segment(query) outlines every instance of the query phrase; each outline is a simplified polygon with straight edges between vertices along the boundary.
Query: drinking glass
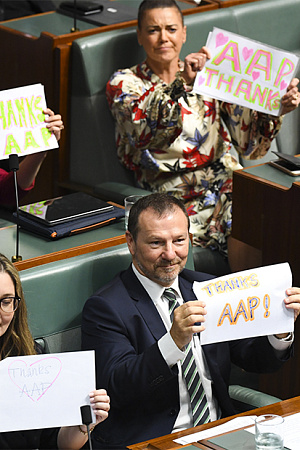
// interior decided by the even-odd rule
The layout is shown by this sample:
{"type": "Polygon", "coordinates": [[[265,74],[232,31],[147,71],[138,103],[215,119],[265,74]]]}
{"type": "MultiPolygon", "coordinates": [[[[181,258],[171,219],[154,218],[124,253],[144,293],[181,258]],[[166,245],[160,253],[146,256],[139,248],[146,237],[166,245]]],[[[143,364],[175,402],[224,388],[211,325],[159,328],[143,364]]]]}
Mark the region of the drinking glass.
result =
{"type": "Polygon", "coordinates": [[[266,414],[257,417],[255,421],[255,434],[256,450],[283,450],[283,427],[284,419],[280,416],[272,414],[266,414]]]}
{"type": "Polygon", "coordinates": [[[128,227],[128,223],[129,213],[131,208],[133,204],[137,202],[142,196],[143,195],[133,195],[129,196],[124,199],[125,211],[125,227],[126,231],[128,227]]]}

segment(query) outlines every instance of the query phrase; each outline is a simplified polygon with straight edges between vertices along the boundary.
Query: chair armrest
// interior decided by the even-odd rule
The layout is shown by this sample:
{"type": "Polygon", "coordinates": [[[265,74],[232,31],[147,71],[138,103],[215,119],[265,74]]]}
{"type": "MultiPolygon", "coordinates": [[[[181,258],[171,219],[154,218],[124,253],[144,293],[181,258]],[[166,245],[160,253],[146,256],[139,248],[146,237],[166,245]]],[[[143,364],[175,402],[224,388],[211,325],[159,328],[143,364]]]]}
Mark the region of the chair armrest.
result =
{"type": "Polygon", "coordinates": [[[94,187],[94,193],[102,199],[106,201],[112,201],[120,205],[124,205],[124,200],[127,196],[134,195],[147,195],[151,193],[151,192],[143,189],[122,183],[114,182],[104,182],[99,184],[94,187]]]}
{"type": "Polygon", "coordinates": [[[259,391],[249,388],[237,385],[230,385],[229,388],[229,394],[234,404],[240,412],[265,406],[275,403],[280,402],[281,399],[259,391]]]}

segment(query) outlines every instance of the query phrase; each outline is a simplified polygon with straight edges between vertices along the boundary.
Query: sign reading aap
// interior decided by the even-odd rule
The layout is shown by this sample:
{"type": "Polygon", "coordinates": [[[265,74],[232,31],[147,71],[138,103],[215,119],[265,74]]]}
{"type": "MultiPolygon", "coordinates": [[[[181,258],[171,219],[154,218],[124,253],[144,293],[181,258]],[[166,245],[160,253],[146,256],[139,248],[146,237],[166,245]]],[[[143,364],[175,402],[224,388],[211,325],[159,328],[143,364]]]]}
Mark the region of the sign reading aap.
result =
{"type": "Polygon", "coordinates": [[[14,153],[20,156],[26,155],[59,147],[55,137],[47,128],[44,121],[45,117],[43,111],[46,107],[44,88],[40,83],[35,85],[28,86],[2,91],[0,93],[0,159],[8,159],[9,155],[14,153]]]}
{"type": "Polygon", "coordinates": [[[280,114],[281,97],[286,93],[286,89],[292,79],[299,60],[296,55],[280,50],[214,27],[213,32],[209,34],[206,46],[210,49],[212,56],[206,63],[204,69],[197,74],[194,85],[195,92],[242,106],[276,116],[280,114]]]}
{"type": "Polygon", "coordinates": [[[250,337],[276,334],[293,331],[294,327],[294,313],[286,308],[284,302],[286,288],[292,287],[292,277],[290,268],[288,263],[284,263],[240,272],[204,282],[194,282],[193,289],[198,299],[206,303],[207,314],[205,318],[205,329],[201,334],[201,345],[206,344],[250,337]]]}

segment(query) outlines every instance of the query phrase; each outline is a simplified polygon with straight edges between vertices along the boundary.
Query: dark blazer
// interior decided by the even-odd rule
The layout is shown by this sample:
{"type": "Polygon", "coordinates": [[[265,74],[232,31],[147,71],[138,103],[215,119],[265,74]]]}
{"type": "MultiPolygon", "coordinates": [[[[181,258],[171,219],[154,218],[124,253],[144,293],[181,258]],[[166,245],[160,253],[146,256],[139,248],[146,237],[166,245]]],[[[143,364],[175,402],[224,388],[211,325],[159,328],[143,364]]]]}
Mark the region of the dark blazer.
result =
{"type": "MultiPolygon", "coordinates": [[[[93,448],[123,448],[128,445],[171,433],[179,411],[179,395],[177,366],[170,369],[160,353],[157,342],[166,333],[166,329],[154,304],[130,267],[97,292],[87,301],[83,310],[82,323],[82,350],[95,349],[96,359],[97,388],[106,388],[111,399],[111,409],[108,418],[92,432],[93,448]]],[[[231,361],[248,371],[257,372],[276,371],[283,362],[278,360],[266,336],[253,339],[246,339],[202,346],[213,382],[213,393],[217,400],[224,417],[235,413],[228,394],[228,389],[231,361]]],[[[179,284],[182,295],[186,301],[196,299],[192,286],[193,281],[201,281],[212,279],[209,275],[184,269],[179,278],[179,284]]]]}

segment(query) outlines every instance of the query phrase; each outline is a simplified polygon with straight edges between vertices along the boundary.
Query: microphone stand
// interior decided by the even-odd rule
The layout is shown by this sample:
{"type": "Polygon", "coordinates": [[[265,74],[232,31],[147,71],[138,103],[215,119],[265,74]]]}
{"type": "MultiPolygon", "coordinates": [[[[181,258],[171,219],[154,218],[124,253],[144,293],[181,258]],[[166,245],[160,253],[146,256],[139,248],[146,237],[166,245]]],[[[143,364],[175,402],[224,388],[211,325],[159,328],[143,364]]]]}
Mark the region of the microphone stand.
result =
{"type": "Polygon", "coordinates": [[[71,29],[70,31],[73,32],[80,31],[78,27],[77,29],[77,22],[76,24],[77,14],[77,0],[74,0],[74,25],[71,29]]]}
{"type": "Polygon", "coordinates": [[[16,255],[12,256],[12,260],[13,264],[15,262],[22,261],[22,257],[19,253],[19,231],[20,227],[19,222],[19,202],[18,195],[17,174],[17,170],[19,170],[19,162],[17,154],[10,154],[9,157],[9,165],[10,171],[13,171],[14,177],[15,196],[16,200],[16,209],[17,218],[16,239],[16,255]]]}
{"type": "Polygon", "coordinates": [[[88,439],[89,445],[89,449],[92,450],[92,445],[91,440],[90,429],[89,427],[92,422],[91,409],[92,408],[88,405],[84,405],[80,407],[82,420],[82,423],[87,426],[88,439]]]}

